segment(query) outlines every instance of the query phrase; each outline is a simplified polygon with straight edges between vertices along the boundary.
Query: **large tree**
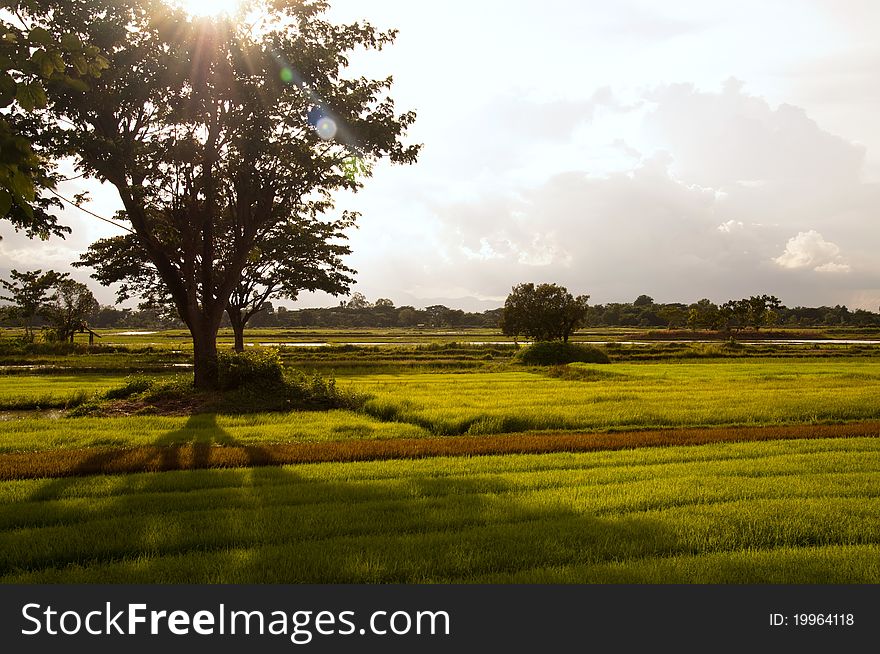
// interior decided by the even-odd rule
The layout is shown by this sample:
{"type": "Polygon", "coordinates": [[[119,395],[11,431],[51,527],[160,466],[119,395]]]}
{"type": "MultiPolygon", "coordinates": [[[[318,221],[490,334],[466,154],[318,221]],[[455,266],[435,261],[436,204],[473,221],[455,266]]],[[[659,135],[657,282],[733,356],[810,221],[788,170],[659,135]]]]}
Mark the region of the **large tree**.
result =
{"type": "Polygon", "coordinates": [[[524,283],[514,287],[505,302],[500,322],[503,334],[517,338],[521,335],[535,341],[563,340],[567,342],[572,332],[584,324],[587,314],[589,295],[582,295],[575,297],[564,287],[554,284],[540,284],[524,283]]]}
{"type": "MultiPolygon", "coordinates": [[[[338,220],[321,220],[317,211],[327,209],[324,203],[310,205],[310,214],[296,216],[278,225],[253,249],[243,270],[240,281],[231,294],[226,309],[234,334],[235,350],[244,351],[244,330],[250,320],[273,298],[296,300],[301,290],[322,291],[335,295],[347,293],[355,271],[342,263],[342,257],[350,253],[350,249],[343,241],[347,238],[344,230],[354,225],[357,213],[345,212],[338,220]]],[[[134,236],[129,234],[101,240],[91,245],[74,266],[95,268],[93,277],[105,285],[117,284],[117,299],[122,302],[136,295],[143,300],[141,307],[155,310],[164,315],[175,314],[174,304],[155,267],[134,236]]]]}
{"type": "Polygon", "coordinates": [[[350,174],[353,165],[363,170],[381,158],[408,164],[417,158],[418,147],[401,142],[414,113],[396,113],[389,93],[391,78],[377,80],[343,75],[351,52],[359,48],[378,49],[394,41],[395,31],[381,32],[364,22],[336,26],[323,18],[328,3],[318,0],[254,0],[252,19],[195,19],[157,0],[50,0],[23,9],[24,17],[56,37],[69,33],[101,49],[110,65],[85,93],[63,85],[49,85],[48,111],[58,121],[42,131],[55,153],[74,155],[79,172],[114,185],[124,206],[125,227],[154,267],[193,338],[196,387],[211,388],[217,385],[216,333],[231,296],[256,248],[277,226],[297,214],[310,199],[330,199],[336,190],[360,188],[360,177],[350,174]]]}

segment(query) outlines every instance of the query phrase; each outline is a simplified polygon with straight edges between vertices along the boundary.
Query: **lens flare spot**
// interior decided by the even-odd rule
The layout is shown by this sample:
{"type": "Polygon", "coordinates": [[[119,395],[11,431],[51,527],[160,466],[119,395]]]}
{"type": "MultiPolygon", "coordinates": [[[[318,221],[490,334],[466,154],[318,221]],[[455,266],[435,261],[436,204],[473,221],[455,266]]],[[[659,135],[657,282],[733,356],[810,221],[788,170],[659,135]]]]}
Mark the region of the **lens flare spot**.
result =
{"type": "Polygon", "coordinates": [[[288,83],[292,82],[294,77],[293,72],[289,67],[283,67],[280,72],[280,77],[283,82],[288,83]]]}
{"type": "Polygon", "coordinates": [[[337,126],[334,120],[326,116],[322,116],[317,122],[315,128],[320,138],[324,140],[330,140],[337,134],[337,126]]]}

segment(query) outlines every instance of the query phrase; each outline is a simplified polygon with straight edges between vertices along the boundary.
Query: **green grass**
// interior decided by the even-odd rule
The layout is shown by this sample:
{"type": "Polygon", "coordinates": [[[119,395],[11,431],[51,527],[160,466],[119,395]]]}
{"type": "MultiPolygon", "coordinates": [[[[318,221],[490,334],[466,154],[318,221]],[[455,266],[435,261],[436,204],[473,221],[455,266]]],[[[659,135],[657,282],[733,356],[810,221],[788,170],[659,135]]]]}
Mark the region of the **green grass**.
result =
{"type": "Polygon", "coordinates": [[[124,382],[124,376],[116,375],[78,373],[80,374],[47,374],[43,375],[27,374],[0,375],[0,410],[14,410],[60,408],[77,405],[124,382]]]}
{"type": "Polygon", "coordinates": [[[578,375],[554,378],[540,371],[469,374],[397,374],[350,377],[358,390],[375,396],[364,408],[370,415],[414,423],[436,434],[478,434],[533,430],[585,429],[589,430],[716,425],[750,425],[875,419],[880,416],[880,360],[813,360],[735,359],[709,362],[615,363],[596,367],[596,374],[590,375],[587,367],[578,367],[578,375]]]}
{"type": "MultiPolygon", "coordinates": [[[[650,448],[611,452],[438,458],[28,480],[0,482],[0,582],[577,582],[880,583],[880,438],[849,438],[650,448]]],[[[339,377],[339,387],[372,394],[364,410],[180,417],[148,416],[0,420],[0,453],[86,447],[125,448],[141,445],[208,444],[216,446],[312,441],[401,438],[539,430],[613,430],[677,426],[799,424],[880,419],[880,360],[868,358],[793,358],[691,359],[527,369],[507,365],[511,352],[430,343],[418,348],[329,349],[307,355],[329,367],[362,365],[339,377]],[[423,371],[395,369],[402,361],[423,371]],[[446,365],[460,367],[457,373],[441,372],[446,365]]],[[[123,384],[125,372],[0,375],[0,409],[63,406],[123,384]]],[[[92,355],[71,355],[65,365],[89,369],[92,355]]],[[[106,354],[125,368],[124,353],[106,354]]]]}
{"type": "Polygon", "coordinates": [[[0,485],[0,575],[3,582],[448,582],[549,580],[563,582],[618,581],[880,583],[880,439],[856,439],[750,443],[590,453],[443,459],[184,472],[5,482],[0,485]]]}
{"type": "Polygon", "coordinates": [[[428,435],[423,429],[406,423],[382,422],[368,416],[342,410],[218,416],[214,414],[198,414],[190,417],[168,416],[89,417],[62,419],[47,418],[0,421],[0,452],[31,451],[61,448],[99,447],[127,447],[141,445],[207,444],[224,445],[252,445],[271,442],[323,441],[370,438],[416,438],[428,435]]]}
{"type": "MultiPolygon", "coordinates": [[[[486,434],[544,430],[609,430],[639,428],[833,422],[880,418],[880,360],[796,360],[738,359],[711,362],[615,363],[599,366],[577,365],[564,375],[556,369],[513,372],[407,373],[359,375],[340,378],[339,387],[372,395],[362,414],[340,411],[325,413],[259,414],[245,418],[222,417],[217,420],[139,416],[126,418],[10,420],[0,422],[0,451],[92,446],[97,444],[140,445],[172,442],[281,442],[359,438],[419,437],[427,435],[486,434]]],[[[63,406],[79,395],[100,392],[121,384],[124,378],[99,375],[0,375],[0,407],[15,408],[63,406]]]]}

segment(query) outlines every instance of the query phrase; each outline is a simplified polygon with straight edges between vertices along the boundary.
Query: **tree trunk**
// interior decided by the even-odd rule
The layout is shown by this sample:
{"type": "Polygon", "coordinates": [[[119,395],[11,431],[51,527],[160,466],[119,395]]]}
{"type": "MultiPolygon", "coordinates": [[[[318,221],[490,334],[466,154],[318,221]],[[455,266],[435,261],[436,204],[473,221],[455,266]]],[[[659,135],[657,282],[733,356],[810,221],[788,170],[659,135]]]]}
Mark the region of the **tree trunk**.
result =
{"type": "Polygon", "coordinates": [[[227,306],[227,311],[234,334],[234,348],[236,352],[244,352],[244,332],[245,322],[241,310],[227,306]]]}
{"type": "Polygon", "coordinates": [[[197,328],[191,329],[194,348],[194,386],[201,390],[213,390],[219,388],[219,374],[216,341],[217,328],[211,329],[210,325],[201,325],[197,328]]]}

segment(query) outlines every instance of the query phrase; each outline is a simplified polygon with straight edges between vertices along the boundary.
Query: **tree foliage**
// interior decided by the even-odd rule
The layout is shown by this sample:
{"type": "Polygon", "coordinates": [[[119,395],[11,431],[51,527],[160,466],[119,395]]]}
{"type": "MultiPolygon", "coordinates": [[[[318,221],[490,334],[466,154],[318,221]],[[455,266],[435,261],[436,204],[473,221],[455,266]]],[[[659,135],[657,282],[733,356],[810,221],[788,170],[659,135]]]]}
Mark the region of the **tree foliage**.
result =
{"type": "Polygon", "coordinates": [[[0,300],[4,300],[13,303],[8,311],[8,315],[19,322],[25,331],[25,339],[30,342],[34,340],[34,320],[42,314],[53,289],[60,282],[66,278],[66,274],[60,274],[51,270],[44,273],[40,270],[20,272],[13,269],[10,273],[10,281],[0,279],[0,285],[8,294],[0,296],[0,300]]]}
{"type": "Polygon", "coordinates": [[[97,300],[86,285],[68,278],[64,278],[57,281],[53,288],[53,292],[42,308],[42,313],[51,326],[53,339],[63,342],[72,339],[74,334],[88,326],[88,319],[99,307],[97,300]]]}
{"type": "Polygon", "coordinates": [[[500,322],[503,334],[516,338],[522,336],[535,341],[562,340],[566,342],[573,331],[584,324],[587,314],[589,295],[582,295],[575,297],[563,287],[555,284],[541,284],[537,286],[531,283],[516,285],[506,300],[500,322]]]}
{"type": "Polygon", "coordinates": [[[359,48],[380,49],[394,41],[395,31],[382,32],[365,22],[337,25],[323,19],[328,3],[318,0],[295,2],[255,0],[252,7],[259,21],[196,19],[158,0],[94,0],[74,3],[48,0],[26,10],[27,19],[45,29],[54,40],[68,33],[104,52],[110,65],[85,93],[58,86],[50,89],[52,115],[63,122],[44,126],[41,136],[57,155],[74,155],[78,172],[112,184],[118,191],[131,241],[144,250],[194,341],[196,386],[208,388],[217,386],[216,334],[227,305],[257,247],[281,224],[302,212],[310,201],[331,202],[332,194],[339,189],[357,190],[375,162],[384,158],[399,163],[414,163],[419,147],[401,141],[415,113],[397,113],[388,94],[392,80],[344,76],[350,53],[359,48]]]}
{"type": "Polygon", "coordinates": [[[712,330],[721,328],[723,324],[723,317],[719,308],[716,304],[705,298],[688,306],[687,325],[692,329],[708,329],[712,330]]]}
{"type": "Polygon", "coordinates": [[[63,236],[71,230],[59,224],[53,211],[61,206],[57,198],[40,193],[40,189],[53,189],[59,180],[54,167],[40,147],[34,148],[34,138],[51,102],[49,88],[66,88],[73,92],[85,93],[91,79],[99,77],[109,63],[94,46],[85,43],[72,32],[64,32],[54,35],[29,18],[34,13],[48,10],[40,0],[3,0],[0,4],[0,98],[0,217],[11,221],[16,230],[24,229],[29,237],[47,238],[51,235],[63,236]]]}
{"type": "Polygon", "coordinates": [[[768,326],[776,323],[778,319],[778,312],[781,307],[781,302],[777,297],[765,294],[758,296],[754,296],[737,300],[730,300],[720,307],[721,316],[725,319],[728,328],[732,326],[738,328],[752,327],[756,332],[763,326],[768,326]]]}
{"type": "MultiPolygon", "coordinates": [[[[240,281],[231,294],[226,309],[234,334],[236,351],[244,349],[244,330],[250,320],[265,308],[272,298],[296,299],[301,291],[323,291],[335,296],[347,293],[356,271],[342,264],[342,257],[350,253],[350,248],[343,242],[346,238],[345,230],[353,226],[357,217],[355,212],[344,212],[338,220],[321,220],[317,213],[318,206],[312,205],[310,215],[294,217],[277,225],[252,251],[242,272],[240,281]]],[[[95,272],[92,276],[104,285],[117,284],[117,297],[121,302],[135,296],[142,299],[141,308],[153,310],[168,318],[177,315],[173,301],[153,264],[134,236],[129,234],[101,240],[91,245],[73,266],[94,268],[95,272]]]]}

